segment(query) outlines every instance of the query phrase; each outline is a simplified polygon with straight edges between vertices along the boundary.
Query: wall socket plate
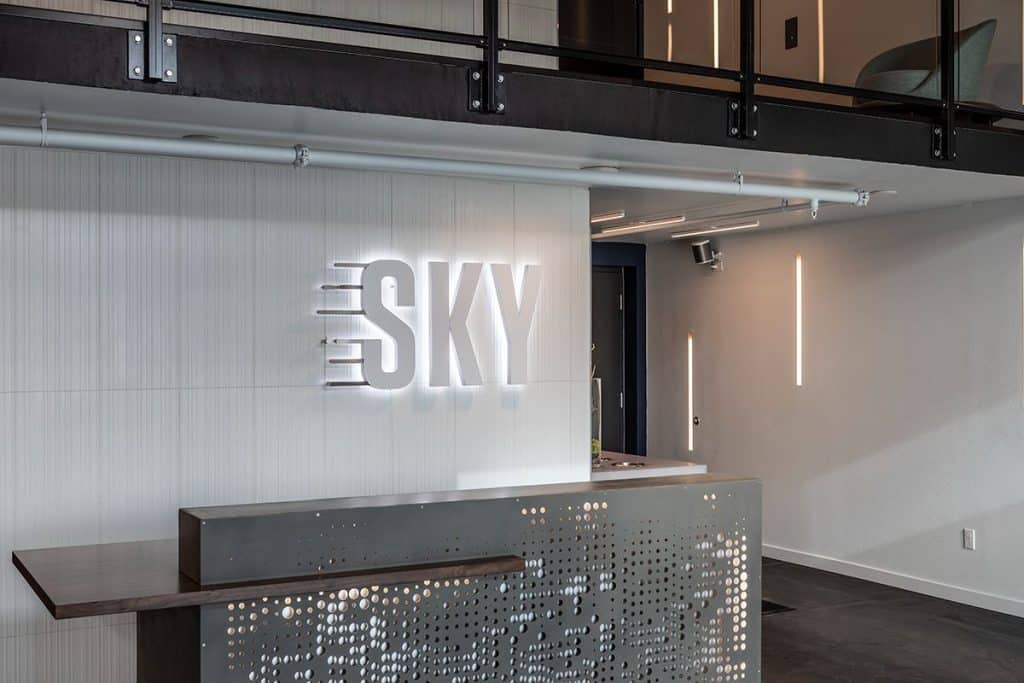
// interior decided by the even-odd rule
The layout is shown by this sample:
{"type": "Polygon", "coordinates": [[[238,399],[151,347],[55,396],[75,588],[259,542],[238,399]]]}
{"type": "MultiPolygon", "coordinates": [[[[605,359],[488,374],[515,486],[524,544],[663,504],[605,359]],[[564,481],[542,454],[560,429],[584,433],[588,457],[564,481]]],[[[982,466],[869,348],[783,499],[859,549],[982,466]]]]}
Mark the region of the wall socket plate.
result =
{"type": "Polygon", "coordinates": [[[964,528],[962,532],[962,536],[963,548],[966,550],[976,550],[976,529],[964,528]]]}
{"type": "Polygon", "coordinates": [[[784,28],[785,38],[785,49],[788,50],[798,47],[799,39],[799,28],[798,17],[794,16],[786,20],[784,28]]]}

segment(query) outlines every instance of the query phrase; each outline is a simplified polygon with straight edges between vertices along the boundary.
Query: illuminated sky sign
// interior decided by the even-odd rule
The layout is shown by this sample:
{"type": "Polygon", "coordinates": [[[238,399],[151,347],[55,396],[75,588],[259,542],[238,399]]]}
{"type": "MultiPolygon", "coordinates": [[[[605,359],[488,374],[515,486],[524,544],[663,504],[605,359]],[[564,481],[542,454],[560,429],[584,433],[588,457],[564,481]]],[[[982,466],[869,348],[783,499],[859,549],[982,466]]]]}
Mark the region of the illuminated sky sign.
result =
{"type": "MultiPolygon", "coordinates": [[[[489,269],[507,347],[506,380],[508,384],[526,384],[528,374],[527,347],[540,291],[542,268],[535,265],[525,266],[518,295],[511,264],[468,262],[461,265],[456,286],[452,292],[450,263],[433,261],[427,264],[427,284],[428,328],[425,340],[429,347],[429,385],[437,387],[450,386],[450,362],[454,356],[462,385],[475,386],[484,383],[468,325],[470,310],[479,289],[485,267],[489,269]]],[[[399,389],[410,385],[416,374],[417,343],[423,343],[423,334],[416,331],[399,315],[400,309],[411,309],[418,305],[415,273],[410,265],[400,260],[384,259],[365,264],[335,263],[336,267],[361,269],[359,285],[324,285],[324,290],[358,290],[361,296],[361,309],[321,309],[320,315],[362,316],[380,334],[367,338],[331,340],[327,343],[356,345],[361,348],[361,355],[355,358],[333,359],[328,363],[358,365],[363,369],[360,381],[328,381],[329,386],[367,385],[379,389],[399,389]],[[394,354],[388,354],[391,345],[385,346],[385,337],[393,343],[394,354]]]]}

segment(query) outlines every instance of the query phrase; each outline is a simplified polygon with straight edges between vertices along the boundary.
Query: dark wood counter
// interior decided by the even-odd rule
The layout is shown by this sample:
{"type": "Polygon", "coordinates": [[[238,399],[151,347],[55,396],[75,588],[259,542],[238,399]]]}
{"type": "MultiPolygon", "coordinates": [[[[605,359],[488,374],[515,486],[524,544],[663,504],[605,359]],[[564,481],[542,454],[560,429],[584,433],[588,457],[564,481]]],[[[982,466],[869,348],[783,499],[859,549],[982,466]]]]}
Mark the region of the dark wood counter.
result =
{"type": "Polygon", "coordinates": [[[200,586],[178,572],[178,541],[167,540],[71,547],[13,552],[13,562],[55,619],[64,619],[215,604],[250,598],[257,595],[270,597],[296,593],[330,591],[373,585],[388,585],[523,571],[525,562],[519,557],[507,556],[434,564],[426,564],[290,578],[280,580],[200,586]]]}

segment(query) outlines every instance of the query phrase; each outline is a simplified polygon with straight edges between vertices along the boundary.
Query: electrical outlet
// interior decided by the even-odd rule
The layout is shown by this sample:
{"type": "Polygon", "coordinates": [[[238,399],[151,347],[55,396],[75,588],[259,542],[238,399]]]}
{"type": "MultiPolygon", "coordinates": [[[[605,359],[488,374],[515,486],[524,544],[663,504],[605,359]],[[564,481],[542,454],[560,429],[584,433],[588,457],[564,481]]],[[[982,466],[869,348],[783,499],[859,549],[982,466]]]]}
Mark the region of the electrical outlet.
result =
{"type": "Polygon", "coordinates": [[[791,17],[785,21],[785,25],[784,29],[785,35],[785,49],[788,50],[798,47],[799,33],[798,17],[791,17]]]}
{"type": "Polygon", "coordinates": [[[966,550],[976,550],[976,529],[964,528],[962,533],[963,547],[966,550]]]}

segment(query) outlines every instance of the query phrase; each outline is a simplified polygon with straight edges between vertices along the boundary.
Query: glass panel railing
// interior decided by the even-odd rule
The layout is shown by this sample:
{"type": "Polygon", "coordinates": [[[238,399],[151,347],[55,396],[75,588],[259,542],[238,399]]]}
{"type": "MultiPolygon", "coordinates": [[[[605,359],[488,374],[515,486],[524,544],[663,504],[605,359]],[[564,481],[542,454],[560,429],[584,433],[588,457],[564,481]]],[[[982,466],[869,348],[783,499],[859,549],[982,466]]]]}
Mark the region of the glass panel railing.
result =
{"type": "Polygon", "coordinates": [[[644,42],[645,54],[648,58],[734,70],[739,69],[739,0],[648,0],[644,5],[644,42]]]}
{"type": "Polygon", "coordinates": [[[347,2],[324,2],[320,0],[233,0],[223,2],[213,1],[197,4],[198,11],[189,11],[189,3],[175,3],[176,7],[185,8],[168,11],[164,17],[167,23],[332,43],[401,51],[478,59],[479,51],[476,47],[443,42],[446,37],[455,40],[461,35],[479,35],[482,31],[482,0],[447,0],[443,2],[425,2],[421,0],[359,0],[347,2]],[[306,25],[301,16],[313,17],[309,24],[318,24],[317,18],[325,20],[350,20],[372,24],[436,31],[438,40],[347,30],[342,25],[306,25]],[[249,8],[269,11],[267,17],[253,18],[246,16],[244,11],[234,14],[229,7],[249,8]],[[287,12],[300,18],[295,21],[276,21],[273,12],[287,12]],[[224,6],[224,11],[218,12],[218,6],[224,6]]]}
{"type": "Polygon", "coordinates": [[[739,0],[648,0],[642,3],[631,0],[501,0],[500,35],[510,42],[510,49],[501,56],[504,62],[587,74],[651,80],[722,89],[734,89],[729,79],[714,78],[713,69],[737,70],[739,63],[739,0]],[[551,48],[548,54],[530,54],[524,43],[551,48]],[[641,60],[675,64],[680,68],[657,69],[641,60]],[[617,59],[602,61],[587,58],[587,54],[597,54],[617,59]]]}
{"type": "MultiPolygon", "coordinates": [[[[677,63],[734,71],[740,69],[740,0],[648,0],[644,5],[644,53],[647,58],[677,63]]],[[[737,87],[735,83],[700,75],[648,70],[647,79],[685,85],[733,90],[737,87]]]]}
{"type": "Polygon", "coordinates": [[[940,98],[941,85],[940,52],[940,2],[936,0],[783,0],[760,0],[758,9],[756,67],[769,87],[759,87],[759,92],[847,106],[878,108],[940,98]],[[781,86],[798,86],[802,84],[818,84],[817,88],[777,90],[781,86]],[[858,93],[854,89],[892,95],[891,99],[858,93]]]}
{"type": "MultiPolygon", "coordinates": [[[[423,0],[200,0],[175,2],[175,9],[163,12],[165,24],[205,28],[286,38],[473,59],[481,58],[477,37],[483,32],[482,0],[449,0],[428,2],[423,0]],[[434,33],[423,36],[405,37],[399,28],[418,29],[434,33]],[[346,30],[348,21],[357,23],[364,30],[346,30]],[[382,30],[373,32],[374,25],[382,26],[382,30]],[[389,25],[397,30],[388,32],[389,25]]],[[[5,0],[4,4],[140,20],[145,20],[147,11],[133,0],[5,0]]]]}
{"type": "Polygon", "coordinates": [[[119,0],[4,0],[0,4],[18,7],[26,7],[36,9],[72,12],[97,16],[115,18],[141,20],[145,18],[145,9],[136,4],[119,0]]]}
{"type": "MultiPolygon", "coordinates": [[[[560,0],[499,0],[499,36],[507,40],[553,47],[559,47],[559,12],[560,0]]],[[[502,62],[547,69],[559,69],[559,60],[556,56],[511,52],[502,54],[502,62]]]]}
{"type": "Polygon", "coordinates": [[[975,122],[1020,127],[1020,123],[1009,117],[1024,113],[1024,69],[1021,62],[1024,42],[1024,3],[1014,0],[960,0],[958,6],[956,51],[957,97],[961,104],[962,115],[975,122]],[[983,110],[999,110],[988,114],[983,110]]]}

